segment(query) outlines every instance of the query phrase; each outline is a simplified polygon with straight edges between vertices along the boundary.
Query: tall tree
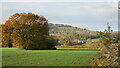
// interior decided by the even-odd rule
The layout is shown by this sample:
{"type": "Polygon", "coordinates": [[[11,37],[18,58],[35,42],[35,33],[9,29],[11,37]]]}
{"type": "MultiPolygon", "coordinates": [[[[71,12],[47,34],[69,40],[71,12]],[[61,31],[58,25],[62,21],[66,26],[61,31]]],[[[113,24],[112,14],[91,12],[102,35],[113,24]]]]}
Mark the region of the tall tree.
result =
{"type": "MultiPolygon", "coordinates": [[[[49,43],[51,39],[48,37],[50,37],[49,34],[49,30],[48,23],[47,19],[43,16],[38,16],[37,14],[29,13],[18,13],[14,14],[11,16],[9,18],[5,23],[4,25],[3,23],[3,36],[6,35],[8,36],[5,36],[10,38],[8,39],[10,39],[13,46],[24,49],[55,49],[55,46],[52,44],[47,44],[49,43]],[[7,35],[8,34],[10,35],[7,35]]],[[[4,40],[3,41],[4,43],[4,40]]],[[[8,42],[9,44],[9,41],[8,42]]]]}

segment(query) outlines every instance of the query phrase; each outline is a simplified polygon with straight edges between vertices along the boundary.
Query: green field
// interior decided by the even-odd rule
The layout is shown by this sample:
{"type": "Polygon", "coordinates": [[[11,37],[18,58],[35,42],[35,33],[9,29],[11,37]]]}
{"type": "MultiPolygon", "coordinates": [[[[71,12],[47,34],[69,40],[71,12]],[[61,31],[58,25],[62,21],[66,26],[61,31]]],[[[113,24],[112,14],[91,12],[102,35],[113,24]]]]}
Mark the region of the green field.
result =
{"type": "Polygon", "coordinates": [[[3,48],[2,51],[3,55],[2,56],[3,59],[2,60],[3,66],[87,66],[89,63],[90,59],[98,53],[100,52],[99,50],[91,49],[71,49],[67,48],[55,50],[21,50],[14,48],[3,48]]]}

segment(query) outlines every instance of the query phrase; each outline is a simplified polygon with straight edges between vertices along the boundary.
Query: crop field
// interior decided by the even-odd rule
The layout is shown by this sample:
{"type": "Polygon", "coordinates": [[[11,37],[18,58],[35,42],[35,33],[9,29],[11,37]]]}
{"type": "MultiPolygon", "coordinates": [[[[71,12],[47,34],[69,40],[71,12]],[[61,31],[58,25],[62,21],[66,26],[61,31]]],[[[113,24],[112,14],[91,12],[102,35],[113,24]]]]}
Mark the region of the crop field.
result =
{"type": "Polygon", "coordinates": [[[92,59],[96,54],[100,52],[99,50],[93,49],[75,49],[75,48],[73,49],[63,48],[55,50],[20,50],[16,48],[3,48],[2,51],[3,55],[2,53],[2,62],[3,66],[87,66],[89,63],[90,59],[92,59]]]}

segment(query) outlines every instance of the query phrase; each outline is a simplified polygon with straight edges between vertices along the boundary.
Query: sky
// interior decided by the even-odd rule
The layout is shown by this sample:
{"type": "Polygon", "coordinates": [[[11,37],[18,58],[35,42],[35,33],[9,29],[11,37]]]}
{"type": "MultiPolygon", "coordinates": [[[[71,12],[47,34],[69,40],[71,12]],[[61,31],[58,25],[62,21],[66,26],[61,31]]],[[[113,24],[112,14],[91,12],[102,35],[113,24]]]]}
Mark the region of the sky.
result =
{"type": "MultiPolygon", "coordinates": [[[[66,24],[68,24],[76,27],[85,28],[90,30],[99,31],[104,31],[107,27],[107,22],[109,22],[110,23],[113,30],[113,31],[117,31],[118,29],[118,4],[117,0],[114,0],[114,3],[113,0],[105,0],[100,2],[96,2],[99,0],[94,1],[90,0],[92,2],[83,2],[83,0],[80,1],[81,2],[66,2],[68,1],[64,2],[46,2],[48,1],[44,2],[37,2],[38,0],[28,0],[30,1],[28,2],[25,0],[19,0],[20,2],[13,0],[4,0],[2,3],[2,21],[3,23],[7,20],[9,16],[15,13],[21,13],[25,12],[26,13],[30,12],[43,16],[48,19],[49,23],[66,24]],[[25,1],[27,2],[24,2],[25,1]]],[[[39,0],[40,1],[42,1],[43,0],[39,0]]],[[[88,0],[84,0],[85,1],[87,1],[88,0]]],[[[72,1],[74,0],[69,0],[72,1]]]]}
{"type": "Polygon", "coordinates": [[[7,2],[118,2],[120,0],[2,0],[0,1],[7,2]]]}

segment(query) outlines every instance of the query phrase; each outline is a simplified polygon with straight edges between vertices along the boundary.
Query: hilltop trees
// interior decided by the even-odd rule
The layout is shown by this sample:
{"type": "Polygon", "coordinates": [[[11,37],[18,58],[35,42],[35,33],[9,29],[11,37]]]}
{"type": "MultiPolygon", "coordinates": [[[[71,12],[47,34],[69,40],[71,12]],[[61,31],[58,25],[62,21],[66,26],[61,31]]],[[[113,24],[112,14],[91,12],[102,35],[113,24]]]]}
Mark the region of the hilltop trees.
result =
{"type": "Polygon", "coordinates": [[[2,26],[3,30],[2,28],[2,38],[3,46],[5,46],[9,45],[9,43],[13,44],[11,45],[22,49],[55,49],[54,42],[54,40],[51,40],[50,36],[49,35],[49,31],[48,22],[45,17],[36,15],[37,14],[27,13],[18,13],[14,14],[11,16],[9,18],[2,26]]]}
{"type": "Polygon", "coordinates": [[[108,27],[108,30],[106,30],[103,32],[98,32],[98,36],[100,36],[100,41],[103,45],[107,45],[111,44],[113,38],[111,32],[113,31],[109,28],[111,28],[109,24],[110,23],[107,23],[108,27]]]}

